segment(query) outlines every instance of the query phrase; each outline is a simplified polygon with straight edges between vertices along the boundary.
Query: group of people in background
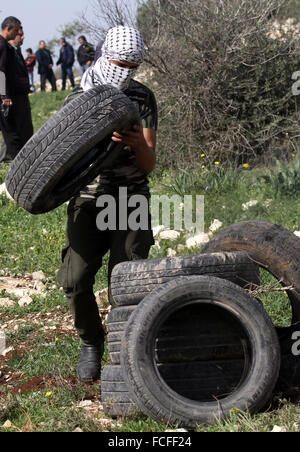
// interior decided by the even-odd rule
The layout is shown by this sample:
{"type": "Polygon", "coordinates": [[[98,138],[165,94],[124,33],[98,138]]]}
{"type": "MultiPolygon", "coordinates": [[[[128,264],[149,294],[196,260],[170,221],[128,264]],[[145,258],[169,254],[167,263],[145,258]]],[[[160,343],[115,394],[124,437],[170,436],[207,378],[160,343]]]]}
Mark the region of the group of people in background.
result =
{"type": "MultiPolygon", "coordinates": [[[[38,73],[40,76],[41,90],[45,92],[47,79],[51,85],[52,91],[56,91],[56,78],[53,69],[54,63],[51,53],[48,49],[45,41],[41,40],[39,44],[39,48],[34,55],[31,48],[27,49],[26,52],[27,56],[25,60],[32,89],[34,92],[34,82],[33,77],[35,64],[38,63],[38,73]]],[[[75,52],[73,46],[67,42],[65,38],[61,38],[60,43],[61,45],[59,57],[57,64],[61,66],[62,90],[66,90],[66,83],[68,77],[73,89],[75,86],[73,68],[75,61],[75,52]]],[[[80,74],[83,75],[85,71],[89,68],[95,59],[96,55],[99,55],[99,47],[101,57],[101,49],[98,45],[96,52],[93,45],[87,42],[85,36],[80,36],[78,39],[80,45],[77,51],[77,58],[80,68],[80,74]]]]}
{"type": "MultiPolygon", "coordinates": [[[[0,149],[0,161],[9,162],[13,160],[21,149],[33,134],[33,128],[30,105],[28,94],[35,92],[34,81],[34,71],[36,64],[40,77],[41,91],[45,91],[47,79],[51,85],[52,91],[57,91],[56,77],[53,70],[54,64],[52,56],[44,40],[40,41],[39,48],[34,54],[31,48],[26,49],[26,58],[24,59],[21,49],[24,41],[24,31],[20,20],[11,16],[2,21],[0,36],[0,128],[4,141],[0,149]]],[[[73,47],[67,42],[65,38],[61,38],[60,42],[61,46],[59,58],[56,64],[61,66],[62,80],[62,90],[66,90],[66,82],[68,76],[73,88],[75,87],[73,68],[75,61],[75,52],[73,47]]],[[[80,45],[77,51],[77,57],[82,75],[101,54],[102,41],[95,51],[93,44],[89,44],[84,36],[80,36],[78,40],[80,45]]]]}

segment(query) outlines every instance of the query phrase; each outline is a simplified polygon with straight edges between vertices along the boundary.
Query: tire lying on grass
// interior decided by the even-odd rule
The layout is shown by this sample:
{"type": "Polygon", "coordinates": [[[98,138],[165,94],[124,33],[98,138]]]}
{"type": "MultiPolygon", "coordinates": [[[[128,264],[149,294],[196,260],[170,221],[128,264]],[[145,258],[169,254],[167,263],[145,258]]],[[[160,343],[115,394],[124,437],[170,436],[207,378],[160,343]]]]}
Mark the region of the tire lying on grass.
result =
{"type": "Polygon", "coordinates": [[[230,252],[228,253],[202,254],[167,258],[153,259],[134,261],[121,263],[114,267],[111,278],[111,292],[114,302],[117,306],[138,304],[144,297],[161,285],[177,277],[195,275],[213,275],[217,277],[229,280],[243,287],[254,285],[259,285],[259,281],[258,267],[249,257],[245,252],[230,252]]]}
{"type": "Polygon", "coordinates": [[[292,286],[294,290],[288,290],[287,293],[292,305],[293,315],[292,324],[300,322],[300,240],[296,235],[280,226],[262,221],[248,221],[233,225],[219,233],[204,247],[202,253],[210,253],[234,251],[244,251],[248,253],[256,263],[267,270],[285,286],[288,287],[292,286]]]}
{"type": "Polygon", "coordinates": [[[193,427],[202,423],[214,423],[217,418],[223,419],[229,416],[232,409],[255,412],[262,408],[269,401],[278,378],[280,363],[280,349],[277,335],[271,321],[259,301],[231,282],[210,276],[197,276],[176,279],[160,287],[145,298],[134,311],[129,320],[122,340],[121,361],[125,381],[132,400],[144,413],[158,421],[165,420],[172,424],[193,427]],[[155,360],[155,344],[161,330],[172,321],[173,316],[179,316],[186,313],[198,316],[198,342],[203,344],[203,355],[194,362],[181,361],[173,364],[173,373],[166,378],[155,360]],[[228,334],[236,339],[240,346],[239,354],[226,359],[215,359],[214,347],[220,348],[228,334]],[[181,378],[185,383],[181,390],[178,384],[181,378]],[[212,319],[215,319],[215,328],[212,329],[212,319]]]}
{"type": "Polygon", "coordinates": [[[139,114],[133,103],[124,93],[109,85],[102,85],[87,91],[73,99],[44,124],[41,128],[26,144],[17,156],[8,172],[6,179],[7,190],[17,203],[24,209],[33,214],[41,214],[54,209],[65,202],[95,178],[99,174],[99,170],[112,163],[118,153],[119,147],[111,139],[113,132],[131,128],[135,124],[139,122],[139,114]]]}
{"type": "Polygon", "coordinates": [[[101,381],[101,398],[105,414],[106,414],[112,417],[125,417],[136,414],[139,411],[136,406],[132,401],[125,383],[121,366],[105,366],[102,372],[101,381]]]}

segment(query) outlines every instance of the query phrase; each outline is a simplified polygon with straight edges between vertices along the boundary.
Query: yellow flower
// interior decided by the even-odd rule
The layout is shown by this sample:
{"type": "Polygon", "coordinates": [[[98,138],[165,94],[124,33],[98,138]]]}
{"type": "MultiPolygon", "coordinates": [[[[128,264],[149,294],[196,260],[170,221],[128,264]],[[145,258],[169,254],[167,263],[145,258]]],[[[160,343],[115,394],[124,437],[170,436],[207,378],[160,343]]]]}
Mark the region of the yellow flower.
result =
{"type": "Polygon", "coordinates": [[[47,399],[48,398],[52,396],[52,392],[47,392],[46,395],[47,399]]]}
{"type": "Polygon", "coordinates": [[[203,154],[202,153],[201,157],[205,157],[207,155],[203,154]]]}
{"type": "Polygon", "coordinates": [[[293,158],[296,156],[293,152],[292,154],[291,154],[293,158]]]}
{"type": "Polygon", "coordinates": [[[217,161],[214,163],[216,166],[220,165],[220,162],[217,161]]]}
{"type": "Polygon", "coordinates": [[[250,165],[247,163],[242,166],[247,169],[247,167],[248,169],[250,165]]]}
{"type": "Polygon", "coordinates": [[[202,169],[205,169],[205,167],[206,166],[202,165],[202,169]]]}

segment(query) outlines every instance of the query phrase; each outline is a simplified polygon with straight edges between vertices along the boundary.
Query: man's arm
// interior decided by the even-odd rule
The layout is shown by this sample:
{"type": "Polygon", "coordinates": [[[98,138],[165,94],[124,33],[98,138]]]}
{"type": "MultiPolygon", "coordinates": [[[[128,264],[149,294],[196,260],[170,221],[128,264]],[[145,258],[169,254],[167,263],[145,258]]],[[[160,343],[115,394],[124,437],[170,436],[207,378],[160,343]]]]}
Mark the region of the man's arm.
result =
{"type": "Polygon", "coordinates": [[[136,164],[138,168],[148,175],[155,169],[156,161],[156,156],[155,152],[156,146],[156,137],[157,135],[155,130],[150,128],[143,128],[142,124],[134,126],[134,131],[123,131],[120,133],[114,132],[112,140],[119,143],[123,143],[125,145],[130,146],[131,150],[135,153],[136,159],[136,164]]]}

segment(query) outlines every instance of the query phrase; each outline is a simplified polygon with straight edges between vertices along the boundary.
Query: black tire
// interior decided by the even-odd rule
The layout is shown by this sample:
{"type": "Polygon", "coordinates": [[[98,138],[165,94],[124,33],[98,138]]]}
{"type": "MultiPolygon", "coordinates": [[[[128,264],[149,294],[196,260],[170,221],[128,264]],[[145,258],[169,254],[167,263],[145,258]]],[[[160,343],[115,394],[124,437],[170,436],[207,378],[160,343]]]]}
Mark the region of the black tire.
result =
{"type": "Polygon", "coordinates": [[[110,312],[107,319],[107,328],[108,336],[107,334],[108,349],[110,357],[111,362],[115,365],[119,365],[120,363],[121,338],[125,329],[128,320],[134,310],[137,307],[135,306],[126,306],[113,308],[110,312]]]}
{"type": "Polygon", "coordinates": [[[281,349],[281,353],[282,359],[280,373],[276,389],[279,391],[287,392],[288,394],[296,393],[299,399],[300,383],[300,330],[299,325],[293,325],[289,328],[277,328],[281,349]]]}
{"type": "Polygon", "coordinates": [[[197,275],[212,275],[220,278],[229,280],[243,287],[259,284],[258,266],[250,259],[246,253],[240,252],[229,253],[203,254],[178,257],[155,259],[142,260],[118,264],[113,270],[111,280],[111,291],[114,301],[117,306],[138,304],[143,298],[161,285],[177,277],[197,275]]]}
{"type": "Polygon", "coordinates": [[[132,401],[126,385],[124,379],[121,366],[105,366],[102,372],[101,387],[101,397],[104,413],[112,417],[126,417],[131,415],[135,415],[139,411],[132,401]]]}
{"type": "MultiPolygon", "coordinates": [[[[186,312],[173,315],[160,331],[155,343],[155,361],[158,363],[179,363],[184,361],[185,363],[196,362],[210,357],[213,352],[215,360],[224,360],[232,358],[236,359],[242,358],[243,352],[239,343],[236,342],[235,337],[227,334],[226,340],[218,344],[218,337],[210,337],[211,347],[207,343],[205,349],[203,347],[203,338],[199,337],[198,332],[198,326],[202,319],[188,311],[186,312]]],[[[126,306],[113,309],[109,315],[107,324],[108,332],[107,340],[110,357],[113,364],[120,364],[121,343],[127,323],[136,306],[127,307],[126,306]],[[111,322],[112,318],[118,321],[111,322]]],[[[224,325],[217,320],[214,316],[206,319],[206,327],[221,329],[224,325]]]]}
{"type": "MultiPolygon", "coordinates": [[[[165,420],[172,424],[194,427],[202,423],[214,423],[217,417],[223,419],[229,416],[231,409],[238,409],[252,413],[263,407],[269,401],[278,378],[280,363],[280,349],[277,335],[271,321],[260,303],[245,291],[232,283],[215,277],[200,276],[176,279],[166,284],[150,294],[137,307],[129,319],[122,342],[121,363],[124,373],[124,379],[132,399],[143,412],[157,421],[165,420]],[[232,382],[233,370],[227,369],[230,380],[228,386],[222,387],[220,393],[214,382],[224,381],[225,369],[219,360],[215,361],[213,353],[210,360],[193,362],[193,380],[197,374],[197,366],[201,367],[200,381],[214,388],[214,392],[202,393],[200,383],[197,400],[188,398],[172,389],[172,383],[165,380],[155,361],[155,342],[161,328],[174,313],[194,308],[199,315],[203,314],[202,321],[199,325],[199,332],[208,338],[210,333],[206,331],[206,312],[220,319],[224,318],[228,327],[212,332],[213,336],[220,332],[220,342],[227,331],[236,333],[244,352],[244,358],[236,376],[232,382]],[[212,379],[212,384],[208,384],[212,379]]],[[[184,368],[186,363],[173,365],[176,369],[184,368]]],[[[231,364],[231,360],[226,360],[227,364],[231,364]]],[[[186,380],[186,371],[183,375],[186,380]]]]}
{"type": "Polygon", "coordinates": [[[293,286],[294,290],[289,290],[288,295],[292,305],[293,313],[293,319],[292,323],[300,323],[300,240],[296,235],[289,231],[278,225],[260,221],[248,221],[233,225],[216,235],[203,249],[203,253],[210,253],[230,251],[244,251],[248,253],[257,264],[269,271],[274,276],[285,286],[293,286]]]}
{"type": "Polygon", "coordinates": [[[76,194],[99,174],[99,170],[103,168],[115,158],[119,149],[111,139],[113,131],[131,127],[139,121],[139,114],[133,103],[125,94],[109,85],[104,85],[93,88],[73,99],[43,125],[41,129],[30,139],[17,156],[8,172],[6,179],[6,185],[9,193],[20,206],[32,214],[40,214],[50,211],[62,204],[76,194]]]}

